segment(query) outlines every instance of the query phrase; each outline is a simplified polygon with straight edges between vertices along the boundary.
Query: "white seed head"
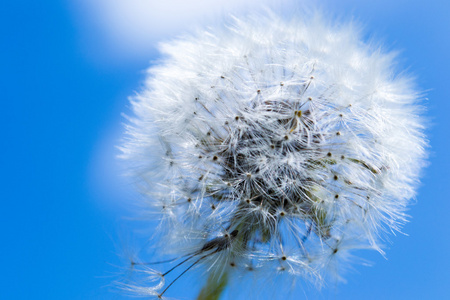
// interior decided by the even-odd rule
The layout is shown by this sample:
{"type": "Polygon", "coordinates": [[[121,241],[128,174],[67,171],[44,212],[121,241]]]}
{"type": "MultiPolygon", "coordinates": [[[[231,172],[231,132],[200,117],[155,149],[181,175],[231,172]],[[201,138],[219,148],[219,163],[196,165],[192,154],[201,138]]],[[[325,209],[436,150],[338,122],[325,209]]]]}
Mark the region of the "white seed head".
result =
{"type": "Polygon", "coordinates": [[[133,164],[136,177],[143,183],[143,190],[152,209],[160,214],[163,223],[162,252],[183,255],[194,253],[198,257],[209,251],[210,255],[200,261],[209,271],[234,272],[233,279],[250,271],[262,270],[274,276],[283,273],[315,280],[332,275],[339,277],[336,272],[351,250],[372,248],[380,251],[379,240],[382,231],[398,230],[405,219],[405,209],[414,192],[420,170],[424,163],[426,145],[418,104],[419,96],[413,88],[411,79],[405,75],[395,75],[393,68],[394,55],[384,53],[364,43],[351,25],[329,26],[321,18],[287,21],[274,17],[259,16],[233,20],[233,24],[224,29],[201,32],[163,45],[162,51],[165,57],[160,63],[150,68],[145,87],[132,101],[134,115],[127,129],[127,140],[123,148],[123,156],[133,164]]]}

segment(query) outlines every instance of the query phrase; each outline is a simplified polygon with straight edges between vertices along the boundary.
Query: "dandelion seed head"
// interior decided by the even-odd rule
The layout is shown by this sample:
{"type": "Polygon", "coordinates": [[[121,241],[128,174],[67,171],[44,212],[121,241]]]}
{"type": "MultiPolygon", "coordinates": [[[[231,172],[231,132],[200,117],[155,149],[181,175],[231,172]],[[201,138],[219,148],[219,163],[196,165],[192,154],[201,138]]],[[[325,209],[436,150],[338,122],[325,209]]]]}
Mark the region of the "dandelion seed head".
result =
{"type": "Polygon", "coordinates": [[[163,60],[149,69],[144,89],[132,99],[133,116],[127,128],[128,135],[123,149],[123,157],[129,160],[152,209],[156,209],[164,221],[165,233],[161,238],[163,250],[176,248],[180,254],[193,253],[200,257],[206,251],[213,252],[199,263],[210,270],[246,274],[259,269],[276,274],[282,273],[318,282],[329,276],[340,277],[337,265],[346,263],[350,251],[358,249],[373,249],[381,251],[379,244],[385,231],[398,230],[405,221],[406,206],[414,195],[420,171],[424,164],[426,143],[418,103],[420,96],[415,90],[412,80],[406,75],[394,75],[394,56],[373,48],[361,41],[359,34],[349,25],[331,26],[318,17],[305,20],[282,20],[275,16],[234,19],[232,24],[220,30],[211,30],[175,40],[162,46],[163,60]]]}

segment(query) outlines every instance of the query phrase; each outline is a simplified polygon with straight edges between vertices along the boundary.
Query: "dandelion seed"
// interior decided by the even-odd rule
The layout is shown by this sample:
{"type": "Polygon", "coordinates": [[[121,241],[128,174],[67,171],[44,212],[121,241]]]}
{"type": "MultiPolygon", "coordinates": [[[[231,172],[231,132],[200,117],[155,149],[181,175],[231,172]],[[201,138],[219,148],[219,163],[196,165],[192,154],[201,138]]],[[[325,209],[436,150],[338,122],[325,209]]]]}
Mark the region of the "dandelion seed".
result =
{"type": "Polygon", "coordinates": [[[159,65],[151,67],[145,89],[131,101],[135,115],[127,129],[128,138],[123,148],[123,157],[133,163],[134,174],[141,183],[150,208],[160,214],[161,253],[169,252],[182,260],[164,274],[158,284],[129,288],[152,296],[163,297],[181,276],[193,268],[200,268],[210,275],[207,284],[201,293],[220,292],[226,285],[239,285],[240,277],[258,272],[320,282],[328,277],[341,278],[337,270],[349,262],[350,253],[358,249],[374,249],[381,252],[380,241],[385,231],[398,230],[405,219],[406,206],[414,195],[420,171],[424,164],[426,144],[418,105],[419,95],[413,88],[410,78],[404,75],[393,76],[393,56],[364,44],[351,26],[328,27],[319,17],[304,21],[258,16],[239,19],[225,29],[176,40],[161,47],[166,58],[159,65]],[[180,270],[179,275],[170,282],[165,278],[180,270]]]}

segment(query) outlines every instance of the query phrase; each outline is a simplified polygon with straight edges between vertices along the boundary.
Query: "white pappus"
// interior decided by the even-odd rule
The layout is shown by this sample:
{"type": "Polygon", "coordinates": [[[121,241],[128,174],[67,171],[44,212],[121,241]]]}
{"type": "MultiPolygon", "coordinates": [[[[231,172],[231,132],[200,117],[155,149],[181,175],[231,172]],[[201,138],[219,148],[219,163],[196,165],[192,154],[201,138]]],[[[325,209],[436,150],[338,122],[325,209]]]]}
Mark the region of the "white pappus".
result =
{"type": "MultiPolygon", "coordinates": [[[[130,118],[122,155],[132,166],[132,173],[140,183],[149,210],[156,214],[161,221],[157,238],[162,252],[179,258],[178,263],[160,276],[161,280],[153,286],[128,286],[140,293],[162,297],[177,278],[166,279],[176,269],[179,277],[192,268],[202,266],[210,276],[199,297],[211,291],[217,293],[226,285],[239,285],[238,278],[262,271],[266,274],[311,280],[319,285],[328,276],[340,277],[339,271],[353,249],[373,249],[382,252],[379,242],[386,231],[398,231],[405,218],[405,208],[414,195],[420,171],[424,164],[426,142],[418,103],[420,98],[410,77],[394,71],[394,55],[362,41],[357,30],[351,24],[331,25],[318,16],[300,20],[284,20],[274,15],[233,18],[232,24],[221,29],[204,31],[162,45],[163,60],[150,68],[144,89],[131,100],[135,117],[130,118]]],[[[158,273],[145,268],[145,272],[158,273]]]]}

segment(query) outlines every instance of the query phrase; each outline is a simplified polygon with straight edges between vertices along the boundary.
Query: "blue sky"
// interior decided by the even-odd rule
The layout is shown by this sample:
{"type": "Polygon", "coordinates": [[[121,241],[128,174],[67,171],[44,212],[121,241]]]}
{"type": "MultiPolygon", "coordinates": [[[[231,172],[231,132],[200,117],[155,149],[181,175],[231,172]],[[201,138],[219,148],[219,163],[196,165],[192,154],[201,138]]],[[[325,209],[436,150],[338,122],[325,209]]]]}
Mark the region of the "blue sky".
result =
{"type": "MultiPolygon", "coordinates": [[[[257,2],[211,6],[204,1],[193,1],[191,11],[176,0],[174,5],[161,6],[152,1],[145,5],[139,0],[55,1],[16,0],[2,3],[0,11],[1,99],[3,106],[1,112],[2,144],[0,156],[2,168],[1,209],[1,227],[2,235],[0,299],[123,299],[108,287],[126,261],[120,257],[130,245],[129,223],[124,218],[130,215],[127,209],[130,199],[136,196],[129,185],[120,175],[123,169],[115,157],[122,132],[123,112],[128,112],[127,97],[139,89],[145,70],[158,56],[155,46],[158,40],[181,33],[183,29],[209,22],[217,22],[215,16],[230,9],[246,10],[257,2]],[[165,16],[155,21],[156,16],[165,16]]],[[[430,166],[426,168],[416,202],[410,209],[411,221],[402,230],[409,236],[399,234],[391,237],[386,260],[376,253],[359,253],[362,257],[374,263],[372,267],[357,266],[346,276],[348,283],[331,287],[319,293],[309,289],[299,295],[300,299],[307,295],[309,299],[450,299],[450,258],[450,203],[446,189],[450,184],[450,119],[449,115],[450,25],[450,2],[441,0],[417,1],[408,0],[386,1],[319,1],[326,10],[347,19],[354,18],[365,25],[365,32],[383,42],[387,48],[401,50],[399,65],[416,75],[419,85],[426,93],[427,117],[430,123],[427,133],[430,140],[430,166]]],[[[187,283],[183,281],[175,288],[187,290],[187,283]]]]}

